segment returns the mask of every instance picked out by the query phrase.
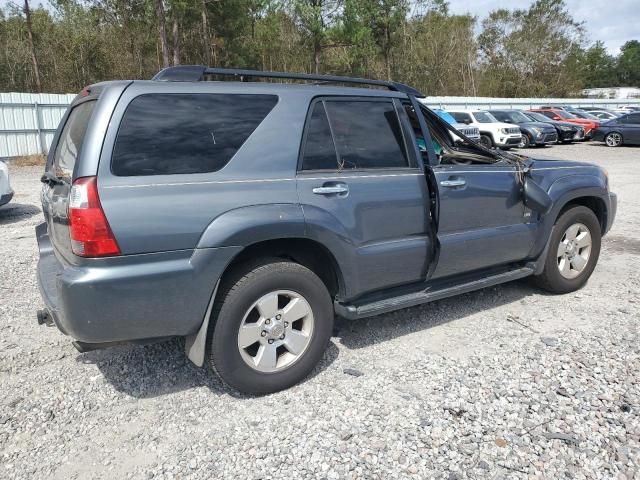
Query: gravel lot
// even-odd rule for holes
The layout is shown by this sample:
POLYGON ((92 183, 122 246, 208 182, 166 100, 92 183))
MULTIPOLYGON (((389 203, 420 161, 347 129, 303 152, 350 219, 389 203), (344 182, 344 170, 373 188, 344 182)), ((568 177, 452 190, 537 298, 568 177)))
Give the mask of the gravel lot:
POLYGON ((57 329, 36 326, 35 313, 41 304, 35 276, 37 256, 34 226, 42 220, 39 202, 39 167, 12 168, 12 182, 16 193, 13 202, 0 210, 0 478, 328 478, 440 478, 640 479, 640 158, 640 148, 609 149, 589 143, 527 151, 532 155, 593 161, 608 169, 613 190, 619 194, 619 211, 613 230, 604 241, 599 265, 587 286, 573 295, 549 296, 521 281, 362 321, 337 323, 335 335, 321 365, 303 384, 284 392, 260 398, 241 397, 225 389, 215 377, 187 362, 178 341, 145 346, 126 346, 80 355, 57 329))

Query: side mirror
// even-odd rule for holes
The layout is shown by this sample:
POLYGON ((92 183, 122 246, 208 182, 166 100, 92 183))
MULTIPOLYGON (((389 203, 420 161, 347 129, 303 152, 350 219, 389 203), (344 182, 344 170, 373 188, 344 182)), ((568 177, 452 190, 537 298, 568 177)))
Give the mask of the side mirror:
POLYGON ((467 119, 464 119, 463 123, 468 125, 472 123, 470 119, 466 118, 467 119))
POLYGON ((526 207, 543 215, 548 213, 553 205, 553 201, 546 191, 543 189, 530 178, 526 177, 524 181, 523 196, 523 201, 526 207))
POLYGON ((563 119, 559 116, 555 115, 553 118, 553 120, 560 121, 558 120, 562 120, 563 119))

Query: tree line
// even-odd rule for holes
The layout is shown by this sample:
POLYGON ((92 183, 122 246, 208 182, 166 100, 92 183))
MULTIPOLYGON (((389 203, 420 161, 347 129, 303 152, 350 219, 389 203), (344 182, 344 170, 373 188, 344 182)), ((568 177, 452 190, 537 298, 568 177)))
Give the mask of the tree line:
POLYGON ((470 15, 452 14, 446 0, 48 0, 44 6, 32 6, 28 0, 15 0, 0 11, 0 91, 74 92, 100 80, 149 78, 165 66, 187 64, 333 74, 389 79, 405 82, 431 95, 500 96, 573 96, 583 87, 640 85, 640 41, 627 41, 618 56, 609 55, 602 42, 588 43, 584 25, 575 21, 563 0, 534 0, 528 8, 492 11, 481 21, 470 15))

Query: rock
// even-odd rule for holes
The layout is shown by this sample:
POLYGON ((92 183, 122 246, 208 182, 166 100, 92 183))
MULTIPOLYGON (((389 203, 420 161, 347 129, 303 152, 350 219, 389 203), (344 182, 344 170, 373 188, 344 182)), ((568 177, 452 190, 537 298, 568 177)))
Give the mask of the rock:
POLYGON ((570 444, 579 445, 579 441, 574 437, 570 435, 558 432, 547 432, 542 434, 549 440, 553 440, 555 439, 563 441, 570 444))
POLYGON ((558 339, 554 337, 540 337, 541 342, 550 347, 554 347, 558 345, 558 339))
POLYGON ((490 470, 491 467, 490 467, 489 463, 483 460, 480 460, 477 465, 478 468, 485 470, 490 470))
POLYGON ((364 375, 364 373, 359 370, 352 368, 345 368, 343 371, 345 374, 356 377, 359 377, 364 375))

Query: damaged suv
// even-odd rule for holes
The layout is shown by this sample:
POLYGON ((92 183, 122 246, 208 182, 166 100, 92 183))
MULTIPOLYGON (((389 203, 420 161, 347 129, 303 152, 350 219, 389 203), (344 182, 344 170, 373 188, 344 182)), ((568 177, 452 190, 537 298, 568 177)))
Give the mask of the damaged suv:
POLYGON ((332 333, 334 315, 356 320, 529 276, 552 293, 568 293, 583 286, 595 268, 603 235, 610 229, 616 212, 616 196, 609 191, 607 173, 588 163, 532 159, 478 146, 418 101, 421 92, 400 83, 356 78, 181 66, 163 70, 150 81, 112 81, 89 86, 74 99, 55 136, 44 174, 42 197, 45 222, 35 228, 40 252, 38 279, 45 307, 37 313, 40 324, 56 325, 82 352, 119 343, 185 337, 186 355, 197 365, 209 364, 225 382, 241 392, 261 394, 288 388, 305 378, 322 357, 332 333), (261 78, 313 81, 317 84, 257 82, 261 78), (206 81, 230 78, 240 81, 206 81))

